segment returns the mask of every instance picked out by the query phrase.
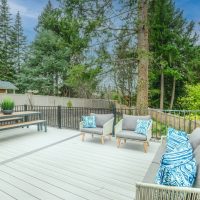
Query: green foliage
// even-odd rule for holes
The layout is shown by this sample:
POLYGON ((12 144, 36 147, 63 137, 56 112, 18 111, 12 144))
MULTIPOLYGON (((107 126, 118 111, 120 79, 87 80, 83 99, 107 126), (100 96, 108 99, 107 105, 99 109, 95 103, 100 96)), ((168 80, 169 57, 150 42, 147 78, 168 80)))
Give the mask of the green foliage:
POLYGON ((121 103, 121 98, 122 98, 120 94, 117 92, 113 91, 112 93, 111 91, 111 100, 115 100, 119 103, 121 103))
POLYGON ((74 107, 73 106, 72 101, 70 99, 67 103, 67 107, 70 108, 74 107))
POLYGON ((78 97, 82 97, 89 98, 95 90, 98 83, 98 79, 97 77, 101 70, 101 69, 97 67, 95 68, 90 68, 84 65, 75 65, 77 66, 73 66, 73 68, 69 70, 68 75, 68 80, 67 78, 66 83, 69 87, 73 88, 74 94, 74 95, 78 97))
POLYGON ((198 112, 196 113, 191 113, 185 116, 185 119, 193 120, 194 121, 198 120, 199 122, 200 118, 200 113, 198 112))
POLYGON ((179 99, 179 104, 181 107, 182 108, 188 110, 200 110, 200 84, 196 84, 198 85, 186 85, 185 88, 185 96, 184 96, 180 98, 179 99))
POLYGON ((25 60, 26 56, 26 37, 24 35, 23 30, 21 17, 19 11, 16 16, 15 21, 12 32, 12 41, 13 49, 12 47, 13 63, 14 72, 19 73, 25 60))
POLYGON ((0 80, 4 80, 14 82, 16 82, 16 79, 15 74, 18 74, 25 59, 26 44, 26 40, 24 35, 23 33, 23 29, 21 19, 19 12, 17 13, 15 21, 13 22, 9 9, 7 0, 0 0, 0 80))
POLYGON ((4 110, 13 110, 15 105, 13 100, 7 97, 8 98, 3 99, 3 101, 1 103, 1 109, 4 110))
POLYGON ((13 81, 14 74, 14 70, 12 66, 13 62, 12 61, 12 50, 13 46, 11 40, 12 30, 11 21, 11 17, 9 11, 8 3, 7 0, 0 0, 0 79, 3 80, 13 81))
POLYGON ((39 33, 38 34, 34 42, 32 43, 30 52, 29 52, 31 56, 28 58, 18 78, 18 87, 25 91, 30 89, 31 90, 38 90, 39 94, 57 95, 59 94, 59 90, 63 85, 59 80, 63 78, 66 73, 67 63, 67 59, 69 56, 68 49, 64 45, 64 40, 59 36, 50 30, 46 30, 39 33))
POLYGON ((153 129, 152 127, 152 134, 155 136, 159 136, 157 137, 164 135, 168 134, 167 133, 168 126, 164 123, 161 123, 155 120, 153 120, 153 126, 152 124, 153 129))
POLYGON ((193 66, 199 67, 199 52, 197 44, 196 46, 197 36, 194 29, 194 22, 188 22, 183 16, 183 12, 175 7, 174 1, 168 0, 154 0, 150 2, 149 14, 149 18, 150 30, 149 39, 150 51, 152 52, 153 58, 150 67, 150 99, 151 107, 159 107, 160 91, 155 89, 161 88, 161 74, 165 75, 164 76, 164 107, 169 109, 169 105, 172 100, 171 98, 173 95, 173 80, 175 80, 175 106, 179 96, 180 96, 184 89, 184 82, 193 82, 198 79, 193 66))
POLYGON ((127 34, 125 30, 121 31, 118 37, 117 43, 115 47, 115 50, 116 60, 118 60, 113 66, 112 70, 113 70, 114 77, 114 81, 117 89, 120 94, 122 94, 122 99, 128 106, 132 106, 133 100, 132 102, 132 97, 136 92, 136 87, 137 67, 138 57, 137 57, 135 44, 132 44, 132 36, 124 38, 124 34, 127 34))
POLYGON ((39 18, 38 24, 36 28, 37 34, 36 38, 30 48, 29 56, 18 79, 18 87, 25 91, 30 89, 38 90, 40 94, 70 96, 90 97, 95 90, 98 82, 97 76, 100 71, 96 64, 88 62, 88 58, 87 49, 97 28, 101 25, 104 8, 102 6, 106 2, 98 0, 93 1, 71 0, 59 0, 59 6, 54 9, 50 1, 44 9, 39 18))

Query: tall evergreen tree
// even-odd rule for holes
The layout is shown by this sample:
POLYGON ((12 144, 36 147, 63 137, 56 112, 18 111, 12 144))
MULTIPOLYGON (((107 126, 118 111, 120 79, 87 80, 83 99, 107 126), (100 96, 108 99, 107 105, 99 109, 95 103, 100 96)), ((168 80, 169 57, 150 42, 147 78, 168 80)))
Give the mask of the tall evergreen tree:
POLYGON ((185 81, 189 80, 191 75, 191 66, 190 64, 194 58, 193 54, 195 49, 195 42, 197 38, 194 32, 194 23, 192 22, 189 23, 184 19, 182 11, 176 8, 173 0, 152 0, 150 6, 149 13, 150 35, 149 33, 150 46, 150 50, 153 56, 153 61, 150 66, 151 100, 151 106, 159 107, 160 105, 160 110, 167 107, 172 109, 177 96, 180 91, 181 93, 181 84, 183 87, 185 81), (179 87, 179 91, 176 92, 176 87, 179 87))
POLYGON ((25 59, 26 49, 26 37, 24 36, 22 24, 21 17, 19 12, 18 11, 15 20, 15 21, 12 32, 12 36, 11 41, 14 48, 12 49, 13 53, 13 65, 15 72, 19 73, 20 69, 21 69, 25 59))
MULTIPOLYGON (((41 93, 56 95, 60 94, 63 95, 67 95, 71 94, 78 95, 75 88, 71 86, 72 80, 74 80, 70 78, 78 68, 77 66, 83 66, 80 70, 84 69, 88 72, 84 74, 80 72, 81 76, 89 76, 88 73, 94 74, 94 71, 89 69, 99 68, 97 66, 88 64, 86 58, 87 56, 86 51, 91 41, 96 29, 101 26, 102 20, 104 16, 104 10, 107 8, 103 7, 111 0, 94 0, 84 1, 80 0, 76 1, 72 0, 59 0, 60 6, 53 9, 50 0, 39 18, 39 22, 36 28, 37 32, 37 36, 31 48, 30 55, 25 67, 24 73, 29 73, 30 77, 32 77, 32 83, 27 85, 28 89, 33 86, 41 93)), ((92 81, 93 89, 96 82, 91 80, 93 79, 83 77, 82 80, 85 81, 85 86, 90 87, 88 81, 92 81)), ((27 81, 28 74, 22 74, 20 78, 21 82, 26 82, 27 81)), ((86 96, 92 93, 88 88, 86 96)), ((97 69, 95 72, 95 77, 97 77, 96 73, 101 71, 97 69)))
POLYGON ((53 22, 55 22, 55 15, 54 17, 55 13, 55 9, 54 9, 52 4, 50 0, 48 0, 47 4, 42 12, 38 18, 38 23, 35 29, 38 32, 42 30, 42 28, 48 29, 49 25, 53 22))
POLYGON ((12 28, 11 27, 11 17, 9 13, 8 3, 7 0, 1 0, 0 3, 0 79, 3 80, 13 81, 13 76, 12 59, 12 49, 13 47, 11 41, 12 28))

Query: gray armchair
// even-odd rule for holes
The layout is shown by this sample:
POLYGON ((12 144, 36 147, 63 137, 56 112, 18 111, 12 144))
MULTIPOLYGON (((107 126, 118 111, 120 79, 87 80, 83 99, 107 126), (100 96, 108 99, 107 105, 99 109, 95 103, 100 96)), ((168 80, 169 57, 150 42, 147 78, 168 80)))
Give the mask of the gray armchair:
POLYGON ((124 139, 124 143, 126 143, 127 138, 128 139, 136 141, 143 142, 144 146, 144 150, 145 154, 147 152, 147 148, 149 145, 149 141, 151 137, 152 133, 151 131, 152 127, 152 125, 151 123, 148 129, 148 132, 146 136, 141 134, 136 133, 135 131, 138 119, 147 119, 145 120, 151 119, 151 116, 139 116, 127 115, 123 115, 123 119, 118 122, 115 127, 115 133, 117 141, 117 147, 120 147, 121 141, 121 139, 124 139))
POLYGON ((111 140, 112 129, 113 131, 114 115, 112 114, 95 114, 91 113, 92 116, 93 114, 96 118, 96 128, 84 128, 83 126, 83 122, 80 122, 80 126, 81 138, 83 142, 86 134, 91 134, 93 138, 94 136, 95 135, 99 135, 101 139, 101 143, 104 144, 104 138, 108 135, 111 140))

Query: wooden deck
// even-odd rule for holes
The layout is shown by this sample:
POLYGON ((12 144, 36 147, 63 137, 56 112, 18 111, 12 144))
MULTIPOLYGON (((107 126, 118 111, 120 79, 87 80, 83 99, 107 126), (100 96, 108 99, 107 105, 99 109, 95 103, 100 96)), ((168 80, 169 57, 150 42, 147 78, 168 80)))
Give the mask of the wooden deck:
POLYGON ((142 180, 145 173, 160 143, 151 142, 148 154, 143 153, 143 146, 139 143, 128 142, 120 148, 116 148, 115 140, 113 137, 112 142, 106 139, 104 145, 101 145, 98 137, 92 138, 88 135, 85 142, 80 142, 79 132, 72 130, 49 128, 47 133, 36 131, 36 127, 23 128, 0 132, 0 200, 62 200, 133 200, 135 193, 135 183, 142 180))

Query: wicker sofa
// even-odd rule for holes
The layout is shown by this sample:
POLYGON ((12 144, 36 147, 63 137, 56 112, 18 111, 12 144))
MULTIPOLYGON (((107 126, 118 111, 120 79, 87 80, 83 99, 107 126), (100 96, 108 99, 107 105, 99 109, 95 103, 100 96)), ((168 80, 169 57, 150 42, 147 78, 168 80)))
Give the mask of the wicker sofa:
POLYGON ((177 200, 200 200, 200 128, 196 128, 189 136, 190 142, 193 148, 194 157, 195 157, 197 165, 197 175, 195 183, 193 187, 194 188, 182 187, 172 187, 154 184, 155 180, 156 174, 159 168, 161 158, 165 151, 166 147, 166 137, 162 137, 161 142, 161 144, 147 172, 142 182, 136 184, 136 200, 170 200, 168 199, 177 200))
POLYGON ((148 145, 149 147, 149 142, 151 138, 152 134, 152 125, 151 123, 148 129, 147 134, 146 136, 135 132, 137 121, 138 119, 142 119, 147 120, 151 119, 151 116, 147 115, 148 116, 143 116, 125 115, 124 113, 123 118, 123 119, 118 122, 115 126, 115 132, 117 143, 117 147, 120 147, 121 142, 122 138, 126 144, 126 140, 132 140, 140 142, 142 142, 144 146, 144 151, 146 154, 147 150, 148 145))

